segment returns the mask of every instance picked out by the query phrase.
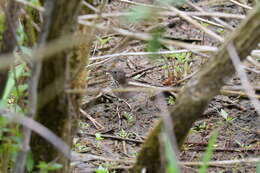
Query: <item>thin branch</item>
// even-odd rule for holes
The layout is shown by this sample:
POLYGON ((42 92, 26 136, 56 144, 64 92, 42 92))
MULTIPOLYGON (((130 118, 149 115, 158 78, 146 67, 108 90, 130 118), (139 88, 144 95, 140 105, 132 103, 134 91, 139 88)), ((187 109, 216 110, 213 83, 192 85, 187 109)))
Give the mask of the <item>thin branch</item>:
POLYGON ((221 42, 224 42, 224 39, 212 31, 198 23, 198 22, 194 20, 189 16, 183 12, 174 7, 169 7, 169 9, 176 13, 182 18, 188 22, 204 32, 208 35, 212 37, 221 42))
MULTIPOLYGON (((220 19, 215 16, 216 17, 213 17, 214 20, 227 28, 231 30, 233 30, 233 27, 227 23, 220 19)), ((203 11, 205 10, 200 7, 191 2, 189 1, 191 0, 186 0, 186 3, 195 9, 201 12, 205 12, 203 11)))
POLYGON ((126 52, 114 54, 108 55, 98 56, 90 58, 90 60, 99 60, 112 57, 125 56, 134 56, 151 55, 157 55, 174 54, 183 53, 190 52, 189 50, 183 49, 184 50, 179 50, 167 51, 151 52, 126 52))
MULTIPOLYGON (((260 68, 260 63, 254 59, 250 56, 248 56, 246 60, 250 62, 250 63, 254 65, 258 68, 260 68)), ((253 54, 252 56, 254 56, 253 54)), ((260 56, 259 55, 259 57, 260 57, 260 56)))
MULTIPOLYGON (((28 55, 22 53, 18 55, 23 59, 25 59, 29 62, 36 62, 47 58, 50 57, 55 54, 69 48, 80 45, 86 42, 87 41, 89 41, 89 35, 83 34, 75 36, 76 35, 70 35, 64 36, 61 38, 56 39, 50 42, 43 46, 42 46, 32 49, 32 53, 31 57, 28 57, 28 55)), ((1 55, 0 57, 1 61, 0 65, 0 69, 5 69, 7 68, 15 62, 16 56, 11 53, 9 54, 1 55)))
MULTIPOLYGON (((159 138, 161 140, 160 143, 161 144, 160 147, 164 146, 163 147, 162 150, 164 154, 166 151, 166 145, 168 142, 169 140, 170 144, 171 150, 173 153, 172 158, 174 163, 180 162, 179 161, 179 156, 180 154, 178 148, 177 141, 174 130, 172 118, 170 115, 167 104, 162 92, 156 95, 155 103, 157 104, 160 111, 159 113, 161 116, 162 121, 163 123, 163 127, 164 127, 161 132, 161 134, 159 138)), ((177 172, 180 172, 180 169, 177 165, 177 172)))
POLYGON ((32 119, 20 114, 11 112, 10 110, 6 109, 1 109, 0 111, 0 115, 7 118, 10 122, 14 122, 22 125, 32 130, 37 133, 52 144, 62 153, 68 158, 70 158, 70 149, 68 145, 64 142, 57 136, 52 132, 41 124, 32 119))
MULTIPOLYGON (((249 158, 245 159, 235 160, 231 160, 215 161, 211 161, 207 163, 207 165, 211 166, 230 165, 236 164, 249 163, 253 163, 255 164, 260 161, 260 159, 258 158, 249 158)), ((179 164, 189 166, 200 166, 205 164, 206 163, 200 162, 182 162, 179 164)))
MULTIPOLYGON (((184 13, 192 17, 196 16, 211 17, 217 17, 233 19, 243 19, 247 16, 243 15, 235 14, 231 13, 215 12, 186 12, 184 13)), ((99 15, 97 14, 92 14, 82 15, 78 16, 78 20, 88 20, 100 18, 106 18, 119 17, 126 16, 126 17, 131 15, 131 13, 125 12, 114 12, 112 13, 103 13, 99 15)), ((177 16, 177 14, 173 12, 169 11, 165 11, 161 12, 158 12, 158 15, 161 16, 169 16, 173 17, 177 16)))
POLYGON ((92 10, 97 13, 100 11, 89 3, 84 0, 82 2, 83 6, 84 5, 88 8, 92 10))
POLYGON ((259 119, 260 121, 260 103, 258 99, 256 97, 254 90, 249 81, 245 71, 241 62, 239 56, 233 43, 232 42, 228 44, 227 49, 229 55, 235 68, 238 75, 241 81, 243 88, 244 86, 245 91, 247 94, 252 103, 255 108, 256 112, 258 113, 259 119))
POLYGON ((200 17, 194 16, 191 17, 199 21, 201 21, 205 23, 210 24, 210 25, 222 28, 224 28, 226 27, 222 25, 208 20, 200 17))
POLYGON ((253 8, 251 7, 241 3, 234 0, 228 0, 231 2, 243 8, 251 10, 253 8))
POLYGON ((28 1, 22 0, 16 0, 16 2, 18 2, 24 5, 26 5, 35 9, 41 12, 44 12, 45 10, 43 7, 35 5, 32 3, 28 1))
MULTIPOLYGON (((112 27, 108 27, 103 25, 97 24, 98 25, 91 23, 93 22, 82 21, 84 20, 79 20, 78 23, 83 25, 95 27, 97 29, 109 31, 108 30, 114 31, 122 35, 128 36, 141 40, 148 41, 152 39, 151 35, 146 33, 135 32, 135 33, 129 31, 121 28, 112 27)), ((169 40, 165 39, 159 39, 159 41, 163 44, 171 45, 179 47, 185 48, 195 53, 202 52, 215 52, 219 49, 217 47, 209 46, 203 46, 190 44, 178 41, 169 40)))

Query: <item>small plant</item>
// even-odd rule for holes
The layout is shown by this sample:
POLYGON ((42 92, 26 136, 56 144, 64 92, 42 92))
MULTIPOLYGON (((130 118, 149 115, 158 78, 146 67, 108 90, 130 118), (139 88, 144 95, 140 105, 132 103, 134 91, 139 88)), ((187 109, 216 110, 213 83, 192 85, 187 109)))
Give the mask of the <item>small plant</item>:
POLYGON ((133 78, 134 80, 138 80, 142 75, 143 74, 137 74, 139 75, 135 75, 133 78))
POLYGON ((15 162, 15 156, 19 149, 20 141, 20 136, 19 131, 17 126, 15 126, 12 128, 6 118, 2 117, 0 117, 0 142, 1 140, 0 147, 0 172, 8 172, 11 166, 12 167, 15 162))
POLYGON ((227 112, 223 109, 221 109, 219 113, 227 122, 229 122, 233 120, 233 118, 229 116, 227 112))
POLYGON ((94 173, 110 173, 108 169, 100 165, 97 169, 93 170, 96 172, 94 173))
POLYGON ((82 129, 87 129, 89 126, 89 124, 81 121, 79 123, 79 127, 82 129))
POLYGON ((237 144, 242 148, 246 147, 244 146, 246 145, 237 140, 235 140, 236 145, 237 144))
POLYGON ((205 27, 208 27, 209 25, 209 24, 204 22, 200 22, 201 25, 205 27))
POLYGON ((118 134, 117 132, 117 135, 123 138, 127 138, 129 134, 123 129, 122 128, 118 134))
POLYGON ((103 140, 105 138, 102 138, 101 133, 96 133, 95 136, 96 140, 99 141, 103 140))
POLYGON ((207 129, 207 125, 206 122, 201 122, 203 123, 196 124, 193 129, 193 130, 197 131, 206 130, 207 129))
POLYGON ((225 30, 222 28, 218 28, 217 31, 219 34, 223 34, 225 30))
POLYGON ((132 114, 127 112, 124 112, 123 117, 126 118, 127 122, 130 123, 134 121, 134 118, 132 114))
POLYGON ((192 54, 189 52, 186 52, 182 53, 176 53, 170 54, 164 57, 167 59, 172 59, 176 60, 174 62, 173 69, 173 73, 175 77, 175 78, 179 79, 186 75, 190 73, 191 70, 190 65, 192 60, 191 57, 192 54))
POLYGON ((96 37, 100 43, 101 45, 102 46, 103 46, 109 42, 112 38, 113 37, 110 37, 102 39, 101 37, 97 36, 96 37))
POLYGON ((90 151, 89 146, 88 148, 84 142, 82 143, 81 143, 79 138, 74 138, 73 141, 73 149, 74 151, 82 153, 90 151))
POLYGON ((169 96, 167 100, 168 104, 170 105, 174 105, 175 103, 175 98, 171 96, 169 96))
POLYGON ((101 133, 96 133, 95 136, 96 141, 97 139, 97 143, 96 147, 99 148, 100 148, 101 142, 104 138, 101 136, 101 133))

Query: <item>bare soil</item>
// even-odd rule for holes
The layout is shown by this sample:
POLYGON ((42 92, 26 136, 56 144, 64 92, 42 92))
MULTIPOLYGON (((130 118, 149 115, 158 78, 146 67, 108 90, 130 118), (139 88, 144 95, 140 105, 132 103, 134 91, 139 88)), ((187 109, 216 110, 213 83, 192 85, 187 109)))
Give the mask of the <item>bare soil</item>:
MULTIPOLYGON (((94 105, 88 108, 84 107, 85 111, 105 128, 98 128, 87 118, 83 116, 80 120, 78 133, 74 140, 75 151, 83 154, 91 154, 99 157, 97 157, 80 164, 75 168, 74 172, 92 172, 101 165, 116 172, 125 172, 133 163, 142 143, 145 139, 148 132, 160 118, 159 110, 149 93, 138 92, 132 97, 123 101, 117 98, 108 96, 102 98, 94 105), (97 134, 101 134, 100 138, 97 134)), ((233 160, 247 158, 256 158, 260 156, 260 130, 257 121, 258 117, 252 105, 248 99, 237 95, 230 96, 226 95, 219 95, 214 98, 205 112, 202 120, 196 122, 191 130, 189 135, 180 153, 180 160, 184 162, 201 161, 206 149, 210 137, 214 131, 218 131, 218 136, 213 155, 212 161, 219 160, 233 160), (224 115, 228 116, 225 120, 224 115)), ((163 86, 166 80, 171 80, 170 86, 176 87, 180 87, 184 86, 188 79, 182 82, 178 82, 200 68, 203 64, 207 62, 207 58, 192 54, 188 59, 188 69, 178 73, 174 73, 174 78, 170 78, 168 71, 165 67, 164 60, 167 59, 169 65, 184 67, 184 64, 177 62, 175 58, 171 58, 164 56, 158 56, 156 60, 152 60, 145 56, 127 56, 117 57, 110 62, 98 67, 94 67, 91 73, 89 84, 89 89, 105 88, 110 86, 111 78, 104 72, 112 68, 121 68, 126 72, 130 79, 156 86, 163 86), (136 72, 149 67, 153 68, 140 73, 134 76, 130 75, 136 72)), ((218 43, 200 31, 190 24, 178 17, 165 17, 160 20, 162 25, 166 28, 165 36, 179 40, 204 45, 213 45, 218 46, 218 43)), ((122 41, 124 37, 105 32, 98 35, 102 38, 111 38, 105 45, 101 45, 97 40, 93 49, 93 56, 109 54, 111 50, 115 47, 122 41)), ((255 163, 251 164, 240 164, 220 165, 214 165, 210 166, 208 172, 238 173, 242 173, 246 172, 251 173, 256 172, 256 168, 255 163)), ((246 10, 230 2, 205 6, 204 9, 237 14, 246 14, 246 10)), ((128 51, 133 52, 144 51, 146 43, 140 41, 132 40, 120 52, 128 51)), ((110 12, 125 11, 130 5, 117 1, 113 1, 105 7, 105 11, 110 12)), ((253 72, 247 71, 249 79, 251 80, 253 86, 260 86, 260 75, 253 72)), ((239 78, 235 75, 224 87, 232 87, 241 85, 239 78)), ((129 27, 121 23, 118 19, 111 18, 107 20, 101 20, 98 22, 110 22, 113 26, 129 27)), ((140 24, 127 29, 141 31, 146 31, 146 27, 140 24)), ((199 167, 191 166, 184 166, 185 172, 196 172, 199 167)), ((225 19, 226 22, 235 27, 239 24, 239 20, 233 19, 225 19)), ((252 64, 245 62, 246 67, 257 69, 252 64)), ((217 31, 219 28, 209 25, 208 28, 217 31)), ((144 23, 151 27, 154 25, 151 21, 144 23)), ((192 8, 185 8, 186 11, 192 11, 192 8)), ((230 31, 220 33, 223 35, 228 34, 230 31)), ((89 99, 90 95, 86 95, 85 100, 89 99)), ((170 104, 169 97, 165 99, 170 104)))

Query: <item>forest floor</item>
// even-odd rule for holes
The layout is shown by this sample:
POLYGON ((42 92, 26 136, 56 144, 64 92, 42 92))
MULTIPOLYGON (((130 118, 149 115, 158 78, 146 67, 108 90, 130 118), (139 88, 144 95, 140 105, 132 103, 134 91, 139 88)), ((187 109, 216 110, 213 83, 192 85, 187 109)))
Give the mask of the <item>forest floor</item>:
MULTIPOLYGON (((74 140, 74 145, 75 151, 82 154, 83 158, 85 153, 96 156, 84 163, 78 164, 74 171, 76 173, 91 172, 96 168, 101 166, 115 172, 123 172, 132 165, 144 140, 149 131, 160 118, 158 105, 155 104, 149 93, 137 92, 134 96, 123 101, 113 97, 104 97, 95 104, 88 108, 83 106, 84 111, 104 127, 103 128, 97 127, 83 114, 79 124, 79 130, 74 140)), ((218 136, 213 155, 211 161, 231 160, 260 157, 260 130, 257 121, 258 117, 249 99, 245 96, 241 95, 243 91, 240 80, 236 75, 231 78, 222 89, 226 91, 235 91, 236 93, 223 92, 212 100, 204 114, 204 118, 196 122, 192 128, 183 146, 180 150, 180 161, 187 162, 201 161, 203 154, 207 148, 208 141, 213 132, 218 131, 218 136)), ((93 68, 88 83, 90 89, 105 88, 110 87, 111 77, 104 72, 114 68, 120 68, 124 70, 130 80, 161 87, 168 86, 181 88, 188 80, 187 76, 191 75, 207 62, 209 58, 202 57, 199 55, 188 53, 179 53, 181 54, 160 55, 153 59, 143 55, 124 56, 116 57, 111 60, 93 68)), ((201 45, 209 45, 220 46, 218 43, 179 17, 162 17, 160 25, 166 27, 165 35, 170 38, 201 45)), ((103 32, 98 34, 99 39, 96 40, 93 49, 93 56, 98 56, 111 54, 111 50, 119 45, 125 37, 108 32, 103 32), (101 43, 101 41, 107 39, 106 43, 101 43)), ((225 165, 215 164, 210 166, 208 172, 237 173, 242 173, 246 172, 251 173, 256 172, 256 168, 255 163, 248 164, 242 163, 225 165)), ((247 10, 229 1, 225 1, 213 4, 206 4, 202 6, 209 11, 214 11, 246 15, 247 10)), ((152 21, 135 25, 129 25, 124 23, 121 19, 110 18, 106 20, 99 19, 98 22, 110 23, 110 25, 126 28, 133 31, 141 31, 145 32, 155 26, 152 21)), ((260 80, 259 69, 247 60, 243 64, 248 67, 247 74, 253 86, 256 86, 256 90, 259 90, 260 80)), ((145 51, 146 43, 142 41, 134 40, 130 40, 127 45, 113 53, 126 52, 141 52, 145 51)), ((133 5, 117 1, 113 1, 105 7, 104 11, 114 13, 124 11, 133 5)), ((203 24, 223 36, 229 34, 231 31, 207 24, 203 24)), ((241 20, 228 18, 224 21, 234 27, 239 24, 241 20)), ((183 168, 184 172, 197 172, 198 167, 185 165, 183 168)), ((167 105, 171 105, 178 101, 175 97, 166 98, 167 105)), ((192 11, 192 8, 185 7, 184 11, 192 11)), ((200 3, 209 1, 197 1, 200 3)), ((89 97, 87 94, 84 101, 89 97)))

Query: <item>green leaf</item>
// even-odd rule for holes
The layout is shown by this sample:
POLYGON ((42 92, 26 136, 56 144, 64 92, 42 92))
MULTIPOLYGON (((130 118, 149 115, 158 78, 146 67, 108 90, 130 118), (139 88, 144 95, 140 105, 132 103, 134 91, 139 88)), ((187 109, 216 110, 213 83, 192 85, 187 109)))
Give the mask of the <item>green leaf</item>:
POLYGON ((161 1, 158 1, 160 5, 162 5, 167 6, 172 5, 176 7, 181 6, 185 3, 185 0, 165 0, 161 1))
POLYGON ((198 173, 206 173, 208 168, 208 163, 210 160, 213 154, 214 144, 215 144, 217 139, 218 133, 219 132, 215 131, 210 138, 209 141, 207 149, 203 156, 202 163, 203 161, 203 164, 200 168, 198 173))
POLYGON ((133 77, 134 80, 138 80, 142 75, 143 74, 139 74, 133 77))
POLYGON ((32 171, 34 166, 34 162, 32 152, 28 152, 27 157, 26 165, 26 169, 29 173, 30 172, 32 171))
POLYGON ((130 23, 136 23, 142 20, 149 19, 151 18, 152 13, 152 9, 148 7, 140 6, 134 6, 134 7, 130 9, 129 15, 127 16, 126 21, 130 23))
MULTIPOLYGON (((15 86, 14 73, 13 71, 9 71, 7 84, 6 85, 6 89, 5 87, 4 93, 2 99, 5 100, 9 97, 10 94, 13 87, 15 86)), ((21 64, 17 66, 16 66, 14 70, 15 70, 16 77, 19 78, 22 74, 24 70, 25 64, 21 64)))
POLYGON ((175 98, 171 96, 169 96, 168 101, 169 106, 170 105, 174 105, 175 103, 175 98))
POLYGON ((104 139, 103 137, 102 139, 101 133, 95 133, 95 137, 97 141, 98 140, 99 141, 104 139))
POLYGON ((175 153, 173 149, 170 141, 167 137, 165 133, 162 133, 163 143, 164 141, 165 147, 165 151, 167 163, 166 168, 166 173, 180 173, 180 172, 177 165, 178 164, 175 158, 176 153, 175 153))
POLYGON ((96 170, 95 168, 95 172, 98 173, 109 173, 108 169, 103 167, 100 165, 96 170))
POLYGON ((53 171, 51 170, 57 170, 62 168, 63 167, 62 164, 54 163, 52 165, 51 163, 48 167, 48 171, 49 170, 53 171))
POLYGON ((107 42, 113 38, 111 37, 109 37, 105 39, 100 38, 102 37, 97 36, 96 37, 102 46, 106 44, 107 43, 109 43, 107 42))
POLYGON ((2 34, 4 32, 5 28, 5 17, 4 13, 0 13, 0 33, 2 34))
POLYGON ((220 114, 226 121, 228 118, 228 113, 223 109, 221 109, 220 114))
MULTIPOLYGON (((146 49, 149 52, 155 52, 159 51, 160 47, 161 49, 161 44, 159 40, 162 36, 165 31, 164 28, 158 27, 159 28, 156 28, 152 31, 151 36, 152 34, 152 39, 148 41, 148 43, 146 49)), ((154 55, 149 55, 148 57, 153 60, 159 55, 152 54, 154 55)))
POLYGON ((38 165, 37 166, 39 169, 40 167, 40 172, 43 173, 48 173, 48 171, 51 171, 61 169, 63 166, 61 164, 55 163, 51 163, 47 164, 46 162, 40 161, 38 165))
POLYGON ((19 21, 21 20, 19 20, 16 31, 16 35, 17 41, 19 45, 23 45, 26 41, 27 40, 27 36, 24 30, 24 28, 21 22, 19 21))
POLYGON ((28 89, 28 84, 23 84, 18 86, 18 92, 16 88, 13 88, 12 92, 12 96, 17 97, 27 89, 28 89))
POLYGON ((32 55, 32 49, 24 46, 20 46, 21 51, 26 54, 30 56, 32 55))
POLYGON ((260 160, 257 164, 256 173, 260 173, 260 160))

